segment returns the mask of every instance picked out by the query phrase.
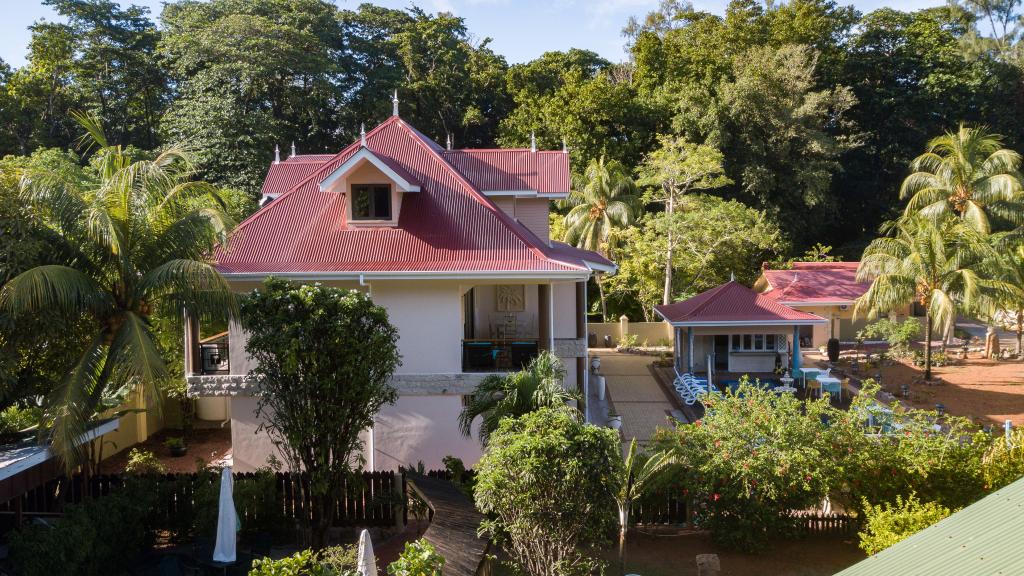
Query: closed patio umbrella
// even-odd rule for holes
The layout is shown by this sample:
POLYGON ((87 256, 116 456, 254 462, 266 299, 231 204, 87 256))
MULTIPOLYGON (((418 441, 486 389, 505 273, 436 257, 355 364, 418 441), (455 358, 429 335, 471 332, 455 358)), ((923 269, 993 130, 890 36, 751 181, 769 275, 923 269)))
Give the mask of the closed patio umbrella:
POLYGON ((361 533, 358 545, 358 553, 357 568, 359 573, 363 576, 377 576, 377 572, 374 553, 369 532, 365 528, 361 533))
POLYGON ((227 563, 234 563, 236 559, 236 533, 238 529, 238 519, 233 501, 232 488, 232 471, 230 467, 224 467, 221 476, 218 519, 215 546, 212 560, 216 562, 227 563))

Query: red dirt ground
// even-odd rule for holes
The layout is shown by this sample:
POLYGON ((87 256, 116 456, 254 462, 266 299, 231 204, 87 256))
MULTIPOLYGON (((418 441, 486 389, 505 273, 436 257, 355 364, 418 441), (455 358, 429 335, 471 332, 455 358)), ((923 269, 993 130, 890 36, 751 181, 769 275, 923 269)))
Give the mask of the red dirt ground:
MULTIPOLYGON (((167 448, 163 443, 168 436, 180 435, 172 431, 161 431, 136 447, 142 450, 152 451, 164 465, 169 473, 193 473, 197 471, 196 459, 199 458, 208 463, 222 459, 226 456, 230 456, 231 444, 230 428, 217 428, 213 429, 195 429, 193 438, 189 443, 187 455, 179 457, 171 457, 167 448)), ((128 454, 130 450, 126 449, 102 463, 101 472, 106 473, 119 473, 123 471, 128 459, 128 454)))

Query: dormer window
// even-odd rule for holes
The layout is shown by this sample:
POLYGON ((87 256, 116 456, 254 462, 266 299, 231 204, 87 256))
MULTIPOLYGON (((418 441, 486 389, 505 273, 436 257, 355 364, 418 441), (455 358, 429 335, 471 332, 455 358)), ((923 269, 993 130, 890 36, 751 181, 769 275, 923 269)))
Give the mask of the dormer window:
POLYGON ((390 184, 353 184, 351 188, 352 200, 352 217, 356 220, 390 220, 392 212, 392 197, 390 184))

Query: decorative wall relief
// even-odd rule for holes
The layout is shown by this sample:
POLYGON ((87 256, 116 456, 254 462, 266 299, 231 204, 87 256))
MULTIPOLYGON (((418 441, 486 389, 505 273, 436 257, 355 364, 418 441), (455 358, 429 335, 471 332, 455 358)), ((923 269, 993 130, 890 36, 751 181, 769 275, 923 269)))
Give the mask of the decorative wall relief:
POLYGON ((524 312, 526 307, 525 290, 525 285, 497 285, 495 302, 496 310, 500 312, 524 312))

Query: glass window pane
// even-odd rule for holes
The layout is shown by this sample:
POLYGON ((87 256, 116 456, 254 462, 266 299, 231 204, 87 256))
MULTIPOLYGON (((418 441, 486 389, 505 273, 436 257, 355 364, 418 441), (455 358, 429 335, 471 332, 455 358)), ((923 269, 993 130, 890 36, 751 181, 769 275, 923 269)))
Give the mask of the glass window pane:
POLYGON ((731 337, 731 342, 732 342, 731 346, 732 350, 739 350, 741 346, 740 341, 740 335, 734 333, 731 337))
POLYGON ((391 201, 390 189, 386 186, 378 186, 374 188, 374 217, 382 219, 390 219, 391 215, 391 211, 390 207, 391 201))
POLYGON ((759 350, 764 350, 764 337, 762 334, 754 335, 754 349, 759 350))
POLYGON ((743 334, 743 349, 748 350, 752 349, 752 335, 748 334, 743 334))
POLYGON ((765 336, 765 346, 766 350, 771 351, 776 351, 776 340, 774 334, 770 334, 765 336))
POLYGON ((369 191, 366 187, 353 187, 352 195, 353 217, 359 219, 371 218, 371 197, 369 191))

